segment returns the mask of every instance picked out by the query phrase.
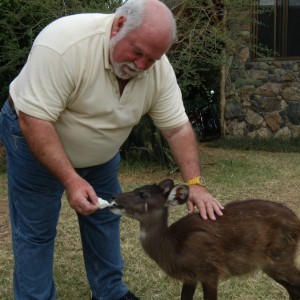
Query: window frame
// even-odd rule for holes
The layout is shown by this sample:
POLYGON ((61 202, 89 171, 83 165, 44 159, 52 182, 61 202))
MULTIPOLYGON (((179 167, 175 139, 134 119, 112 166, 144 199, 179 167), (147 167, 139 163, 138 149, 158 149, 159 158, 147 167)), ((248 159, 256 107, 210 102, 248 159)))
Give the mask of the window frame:
POLYGON ((260 0, 255 0, 254 7, 252 27, 251 29, 252 33, 252 45, 255 50, 252 56, 252 60, 257 61, 275 60, 282 61, 289 61, 300 60, 300 53, 296 56, 290 56, 287 54, 288 42, 288 20, 289 0, 274 0, 274 4, 273 29, 273 36, 272 41, 273 45, 273 49, 269 49, 273 54, 273 55, 261 57, 258 56, 258 51, 259 25, 259 18, 260 0), (278 13, 280 9, 279 7, 278 1, 282 2, 281 7, 282 12, 278 13), (276 55, 276 53, 282 53, 282 55, 276 55), (279 17, 281 19, 278 21, 279 17), (279 21, 280 23, 278 26, 279 21))

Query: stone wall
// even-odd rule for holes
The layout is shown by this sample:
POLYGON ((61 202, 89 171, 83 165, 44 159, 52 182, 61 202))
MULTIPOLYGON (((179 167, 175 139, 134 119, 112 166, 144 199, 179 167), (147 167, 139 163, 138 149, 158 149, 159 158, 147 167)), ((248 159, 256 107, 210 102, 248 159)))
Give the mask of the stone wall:
POLYGON ((226 124, 226 135, 231 136, 244 136, 268 138, 272 137, 287 140, 287 139, 300 137, 300 61, 278 61, 274 60, 266 61, 251 61, 249 48, 243 46, 232 59, 230 72, 226 88, 226 99, 227 103, 225 116, 226 124))

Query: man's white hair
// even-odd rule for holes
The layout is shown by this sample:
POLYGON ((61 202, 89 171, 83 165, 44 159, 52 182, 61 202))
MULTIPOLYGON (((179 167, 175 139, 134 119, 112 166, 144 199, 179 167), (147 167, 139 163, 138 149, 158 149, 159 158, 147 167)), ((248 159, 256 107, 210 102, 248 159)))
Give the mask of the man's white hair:
MULTIPOLYGON (((143 21, 146 14, 146 2, 149 0, 129 0, 126 2, 116 10, 115 15, 116 18, 122 16, 126 17, 126 21, 123 28, 122 32, 120 32, 120 37, 119 35, 118 40, 120 40, 129 33, 141 25, 143 21)), ((171 11, 170 10, 170 14, 172 25, 172 43, 174 43, 177 39, 176 26, 176 22, 174 17, 171 11)), ((165 8, 169 10, 167 7, 165 8)))
POLYGON ((119 16, 124 16, 126 17, 126 21, 124 25, 124 30, 128 33, 141 25, 145 15, 146 5, 146 1, 148 0, 128 0, 128 1, 118 8, 117 9, 115 13, 116 18, 121 17, 119 16))

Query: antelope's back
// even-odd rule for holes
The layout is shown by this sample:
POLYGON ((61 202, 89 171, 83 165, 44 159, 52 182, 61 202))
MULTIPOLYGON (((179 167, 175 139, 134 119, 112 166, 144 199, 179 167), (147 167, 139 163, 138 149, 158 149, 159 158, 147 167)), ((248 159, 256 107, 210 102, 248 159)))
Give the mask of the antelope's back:
POLYGON ((300 236, 300 221, 294 212, 287 207, 281 204, 269 201, 256 200, 248 200, 231 202, 225 206, 224 214, 222 217, 218 217, 216 221, 202 220, 199 214, 190 215, 186 216, 173 224, 169 227, 171 235, 179 241, 177 250, 178 258, 183 257, 182 265, 197 265, 199 269, 207 270, 207 272, 212 272, 214 268, 220 272, 222 277, 243 274, 264 266, 267 261, 271 261, 285 256, 293 259, 296 253, 298 243, 300 236), (183 253, 189 253, 189 255, 183 255, 183 253))

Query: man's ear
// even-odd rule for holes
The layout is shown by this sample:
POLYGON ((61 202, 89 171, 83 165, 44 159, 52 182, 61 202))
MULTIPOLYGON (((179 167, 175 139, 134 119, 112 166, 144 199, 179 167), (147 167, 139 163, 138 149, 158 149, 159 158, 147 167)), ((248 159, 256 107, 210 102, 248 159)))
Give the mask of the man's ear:
POLYGON ((126 18, 125 16, 121 16, 117 18, 114 22, 112 26, 111 35, 111 37, 113 37, 118 34, 121 29, 124 25, 125 21, 126 23, 126 18))

